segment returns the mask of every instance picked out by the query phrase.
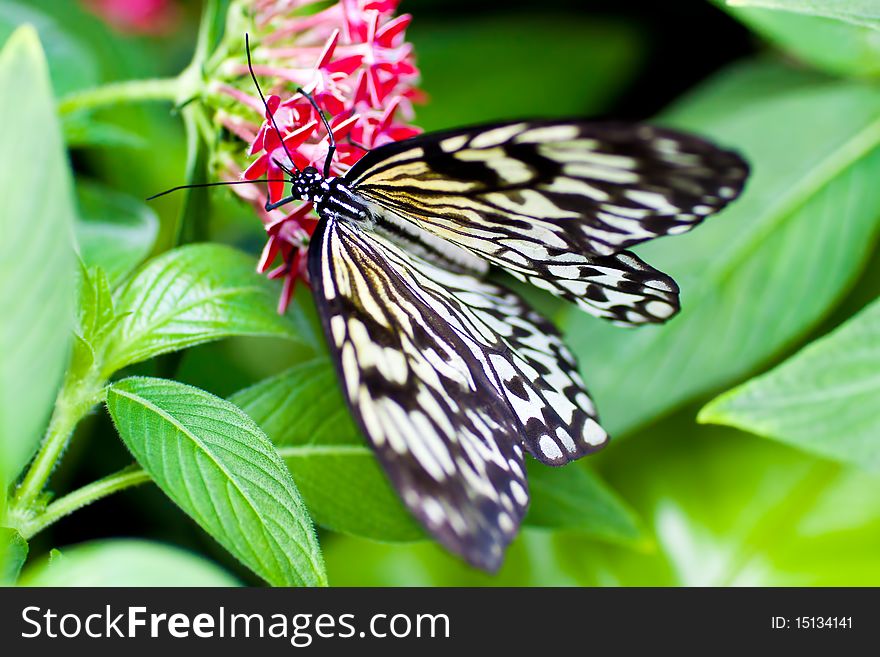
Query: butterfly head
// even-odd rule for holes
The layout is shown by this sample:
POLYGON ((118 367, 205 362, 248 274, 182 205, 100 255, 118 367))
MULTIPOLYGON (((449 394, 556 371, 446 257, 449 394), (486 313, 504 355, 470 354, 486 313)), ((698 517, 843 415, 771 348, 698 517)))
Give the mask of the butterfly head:
POLYGON ((326 194, 326 181, 324 177, 316 168, 309 166, 298 172, 295 176, 291 177, 292 193, 304 200, 309 201, 318 201, 326 194))

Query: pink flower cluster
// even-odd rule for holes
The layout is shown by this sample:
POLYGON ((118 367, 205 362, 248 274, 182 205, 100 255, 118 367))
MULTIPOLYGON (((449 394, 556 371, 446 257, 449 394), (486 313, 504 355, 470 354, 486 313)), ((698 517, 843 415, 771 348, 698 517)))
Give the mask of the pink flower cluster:
MULTIPOLYGON (((306 98, 294 90, 301 86, 327 115, 338 149, 330 167, 331 175, 341 175, 371 148, 418 134, 419 130, 408 123, 412 116, 412 102, 421 98, 416 85, 419 74, 413 60, 412 46, 405 41, 405 30, 411 21, 411 15, 393 16, 399 0, 343 0, 308 15, 309 6, 321 4, 319 0, 250 0, 258 33, 252 36, 253 70, 264 84, 269 113, 264 108, 255 90, 245 92, 239 85, 223 84, 218 90, 264 115, 259 127, 236 113, 220 111, 217 117, 227 129, 250 144, 248 154, 256 157, 241 176, 246 180, 269 179, 268 185, 236 186, 240 195, 251 202, 263 221, 269 237, 258 266, 260 272, 285 281, 278 312, 283 312, 290 302, 297 279, 306 280, 305 253, 316 223, 309 203, 298 203, 266 213, 264 207, 267 196, 274 202, 283 196, 285 175, 278 163, 289 169, 313 166, 322 172, 329 145, 328 134, 316 112, 306 98), (270 123, 270 111, 279 130, 270 123), (283 263, 272 268, 279 256, 283 263)), ((239 81, 250 79, 246 63, 239 64, 233 73, 239 81)))

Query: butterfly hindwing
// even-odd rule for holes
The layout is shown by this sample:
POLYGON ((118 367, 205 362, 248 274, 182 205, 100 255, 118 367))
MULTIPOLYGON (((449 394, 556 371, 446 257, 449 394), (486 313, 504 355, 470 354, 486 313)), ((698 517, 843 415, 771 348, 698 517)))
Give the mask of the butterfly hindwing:
POLYGON ((628 325, 665 321, 678 310, 677 289, 671 279, 624 250, 659 236, 686 232, 740 194, 748 169, 741 157, 694 136, 645 125, 606 123, 524 121, 423 135, 372 150, 344 176, 348 184, 382 211, 410 222, 538 286, 577 303, 590 312, 628 325))
POLYGON ((522 447, 546 463, 561 464, 601 446, 606 439, 569 353, 554 328, 507 290, 469 275, 452 272, 407 252, 388 239, 351 223, 325 219, 319 224, 309 251, 309 273, 328 342, 342 379, 342 388, 356 418, 406 505, 438 540, 473 564, 491 570, 499 565, 504 548, 515 534, 529 502, 522 447))

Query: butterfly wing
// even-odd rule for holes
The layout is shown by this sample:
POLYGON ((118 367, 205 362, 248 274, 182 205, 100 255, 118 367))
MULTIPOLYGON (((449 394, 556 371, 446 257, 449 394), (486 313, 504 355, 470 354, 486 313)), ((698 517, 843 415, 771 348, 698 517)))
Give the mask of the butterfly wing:
POLYGON ((375 205, 378 213, 390 213, 462 247, 521 278, 581 305, 589 312, 627 324, 665 321, 678 310, 677 290, 672 280, 624 249, 659 236, 687 232, 740 194, 749 168, 739 156, 693 136, 652 126, 609 123, 524 121, 423 135, 377 148, 362 158, 345 176, 346 183, 375 205))
POLYGON ((546 463, 561 464, 600 447, 606 441, 573 360, 554 327, 527 308, 515 295, 493 284, 441 268, 407 252, 380 235, 360 229, 355 223, 324 219, 317 227, 309 253, 309 272, 319 312, 353 414, 406 505, 440 542, 478 567, 493 570, 500 564, 504 548, 515 534, 529 502, 522 447, 546 463))

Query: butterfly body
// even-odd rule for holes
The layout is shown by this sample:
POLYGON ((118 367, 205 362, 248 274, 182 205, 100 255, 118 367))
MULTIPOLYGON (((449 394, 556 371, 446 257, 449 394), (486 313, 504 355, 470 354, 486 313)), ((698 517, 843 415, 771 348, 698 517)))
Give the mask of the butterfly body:
POLYGON ((436 539, 480 568, 496 570, 528 507, 525 454, 549 465, 562 465, 600 448, 608 441, 574 360, 556 328, 512 292, 484 277, 492 266, 572 302, 595 315, 627 326, 665 322, 679 310, 678 287, 670 277, 650 267, 626 248, 655 237, 688 231, 739 194, 748 169, 737 155, 691 135, 641 125, 522 121, 425 135, 373 149, 342 176, 328 179, 311 167, 291 177, 292 196, 269 205, 276 207, 296 198, 313 202, 320 219, 309 247, 308 272, 327 341, 352 413, 406 505, 436 539))

